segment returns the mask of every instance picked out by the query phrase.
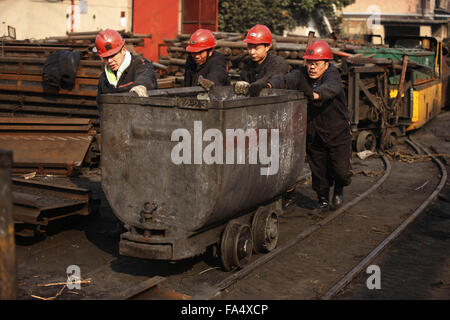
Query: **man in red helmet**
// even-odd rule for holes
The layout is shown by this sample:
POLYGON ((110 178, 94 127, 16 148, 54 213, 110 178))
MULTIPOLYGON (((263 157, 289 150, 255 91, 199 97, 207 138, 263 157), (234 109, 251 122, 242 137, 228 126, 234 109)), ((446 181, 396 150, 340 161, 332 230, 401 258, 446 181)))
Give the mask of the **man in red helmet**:
POLYGON ((351 183, 351 128, 349 124, 349 116, 345 92, 339 72, 335 66, 329 63, 334 58, 331 49, 326 41, 318 40, 309 45, 304 56, 305 66, 284 75, 272 77, 268 82, 268 87, 289 89, 303 91, 308 100, 307 125, 307 138, 306 149, 312 173, 312 186, 318 196, 318 205, 316 209, 316 214, 329 209, 329 188, 334 185, 334 194, 331 202, 335 209, 343 204, 343 189, 351 183))
MULTIPOLYGON (((152 63, 146 59, 140 56, 133 56, 125 47, 125 42, 118 32, 109 28, 100 32, 97 36, 95 42, 98 54, 103 60, 105 64, 104 72, 100 76, 98 85, 97 102, 99 106, 98 99, 101 94, 127 92, 133 92, 137 95, 143 97, 147 96, 147 90, 157 89, 157 80, 152 63)), ((109 237, 118 237, 124 230, 122 221, 117 221, 115 228, 107 233, 109 237)))
POLYGON ((216 42, 213 34, 210 30, 204 29, 198 29, 192 34, 186 50, 189 53, 186 62, 184 80, 184 86, 195 86, 200 85, 208 90, 215 84, 221 86, 229 85, 229 78, 228 76, 225 58, 222 53, 213 50, 216 45, 216 42))
POLYGON ((125 41, 117 31, 108 29, 102 31, 97 35, 95 43, 98 55, 102 58, 105 64, 104 72, 100 76, 98 86, 98 95, 109 93, 130 92, 134 92, 139 96, 147 96, 147 90, 157 89, 157 81, 155 72, 152 63, 143 57, 132 55, 125 47, 125 41))
POLYGON ((247 45, 249 58, 245 62, 240 74, 240 80, 235 85, 235 91, 239 94, 245 94, 248 92, 252 96, 258 96, 261 89, 265 87, 269 78, 274 75, 279 74, 286 74, 289 70, 289 66, 285 59, 279 56, 271 54, 269 51, 272 45, 272 35, 270 30, 267 26, 258 24, 252 27, 248 32, 244 41, 247 45))

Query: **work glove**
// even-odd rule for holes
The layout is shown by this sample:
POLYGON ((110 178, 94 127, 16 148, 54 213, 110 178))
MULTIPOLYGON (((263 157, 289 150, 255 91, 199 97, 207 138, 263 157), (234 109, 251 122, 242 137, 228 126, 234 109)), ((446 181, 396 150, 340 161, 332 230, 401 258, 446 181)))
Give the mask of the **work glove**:
POLYGON ((234 86, 234 92, 239 95, 246 95, 248 92, 250 85, 248 82, 244 81, 237 81, 234 86))
POLYGON ((138 85, 130 89, 130 92, 134 92, 135 93, 140 97, 148 97, 147 90, 147 88, 146 87, 142 85, 138 85))
POLYGON ((209 92, 210 90, 215 84, 213 81, 207 79, 202 76, 200 76, 198 80, 199 85, 207 91, 209 92))
POLYGON ((264 81, 256 81, 250 85, 248 92, 251 97, 255 97, 259 96, 260 93, 263 88, 267 88, 267 83, 264 81))
POLYGON ((315 101, 314 100, 314 96, 313 91, 311 87, 307 81, 303 73, 304 72, 299 72, 299 90, 304 92, 305 97, 307 98, 309 102, 315 101))

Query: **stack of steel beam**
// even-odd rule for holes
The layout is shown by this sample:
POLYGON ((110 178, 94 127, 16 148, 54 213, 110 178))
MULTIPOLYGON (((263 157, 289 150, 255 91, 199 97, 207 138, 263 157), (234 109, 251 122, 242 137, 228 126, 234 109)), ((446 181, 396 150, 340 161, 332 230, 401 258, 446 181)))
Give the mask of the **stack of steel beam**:
MULTIPOLYGON (((95 43, 95 38, 99 31, 93 32, 71 33, 63 37, 49 37, 45 39, 36 41, 26 40, 22 41, 14 40, 2 40, 2 45, 0 49, 0 116, 13 117, 71 117, 91 119, 97 131, 99 131, 98 109, 96 103, 98 79, 103 69, 103 63, 94 51, 95 43), (55 87, 46 86, 42 76, 44 64, 48 56, 56 50, 77 51, 81 53, 81 59, 76 73, 75 84, 72 90, 67 90, 55 87)), ((125 40, 127 49, 136 55, 135 46, 140 46, 144 44, 144 39, 152 36, 136 34, 119 31, 125 40)), ((176 86, 176 77, 166 75, 161 79, 161 72, 165 67, 155 63, 158 79, 159 88, 168 88, 176 86)))
POLYGON ((25 116, 29 115, 40 116, 52 116, 75 117, 89 118, 98 122, 98 112, 96 104, 96 99, 98 78, 101 72, 101 61, 82 59, 79 64, 76 76, 74 88, 69 90, 46 86, 43 81, 42 73, 46 57, 0 56, 0 115, 5 116, 25 116))
POLYGON ((90 119, 43 117, 38 118, 4 117, 0 117, 0 148, 13 151, 13 173, 24 173, 35 172, 39 174, 55 174, 74 175, 81 166, 85 165, 94 166, 98 165, 99 159, 99 150, 97 134, 93 127, 90 119))
POLYGON ((33 237, 38 234, 45 232, 46 228, 52 221, 66 218, 67 216, 78 215, 87 216, 95 209, 97 204, 93 202, 90 191, 86 188, 72 187, 40 181, 33 181, 16 178, 12 179, 12 191, 13 215, 15 226, 15 234, 24 237, 33 237))

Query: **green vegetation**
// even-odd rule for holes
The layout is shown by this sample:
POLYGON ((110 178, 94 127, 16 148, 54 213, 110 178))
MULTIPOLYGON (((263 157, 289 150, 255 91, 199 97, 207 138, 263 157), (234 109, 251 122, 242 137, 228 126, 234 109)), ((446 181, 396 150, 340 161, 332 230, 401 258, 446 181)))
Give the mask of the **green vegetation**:
POLYGON ((282 34, 283 30, 293 29, 297 26, 306 25, 311 18, 315 18, 324 14, 329 17, 333 27, 340 23, 334 16, 333 3, 339 11, 339 9, 349 4, 354 2, 354 0, 260 0, 219 0, 219 31, 246 33, 254 24, 266 24, 275 34, 282 34))

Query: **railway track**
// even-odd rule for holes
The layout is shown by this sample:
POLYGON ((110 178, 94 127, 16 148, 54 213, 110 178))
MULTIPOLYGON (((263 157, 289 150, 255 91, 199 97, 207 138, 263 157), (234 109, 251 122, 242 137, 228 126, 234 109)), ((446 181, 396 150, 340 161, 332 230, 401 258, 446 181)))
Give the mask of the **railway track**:
MULTIPOLYGON (((188 276, 190 278, 188 286, 196 286, 195 290, 189 290, 186 286, 182 287, 172 284, 178 281, 169 277, 165 282, 160 282, 158 286, 149 286, 148 291, 144 290, 138 285, 135 289, 131 289, 132 292, 136 292, 132 299, 160 299, 165 297, 164 292, 171 291, 180 294, 180 292, 190 292, 177 297, 184 299, 207 300, 220 298, 221 292, 228 288, 238 281, 244 278, 271 260, 276 258, 295 245, 308 237, 341 215, 377 189, 387 178, 391 171, 391 165, 389 160, 384 156, 381 157, 385 170, 383 176, 380 178, 365 191, 325 218, 313 224, 298 234, 283 242, 275 249, 269 253, 260 255, 240 270, 230 273, 225 273, 214 267, 199 272, 197 276, 192 274, 188 276), (216 271, 216 277, 207 277, 210 279, 205 279, 204 274, 210 271, 216 271), (164 294, 154 293, 156 291, 164 294)), ((280 238, 283 233, 283 228, 280 231, 280 238)), ((308 179, 308 176, 303 177, 308 179)), ((171 296, 176 298, 176 295, 171 296)))
POLYGON ((440 160, 434 156, 429 154, 431 153, 418 143, 410 139, 405 141, 413 147, 418 154, 423 153, 430 156, 439 168, 441 172, 441 177, 439 183, 434 190, 418 208, 399 226, 360 262, 356 267, 351 270, 343 277, 330 289, 320 298, 326 300, 332 299, 335 296, 347 285, 373 261, 380 255, 382 251, 390 245, 420 214, 422 214, 429 204, 436 198, 443 188, 447 179, 447 172, 444 166, 440 160))
MULTIPOLYGON (((300 289, 296 290, 294 288, 290 294, 297 294, 295 299, 332 299, 338 293, 360 273, 396 238, 405 230, 408 225, 418 217, 437 196, 445 184, 447 178, 447 174, 444 167, 436 157, 432 157, 441 172, 441 176, 439 181, 433 190, 428 190, 426 199, 416 204, 417 209, 410 213, 402 215, 402 220, 393 232, 382 232, 388 235, 378 239, 379 245, 375 245, 375 249, 367 250, 368 254, 356 256, 358 261, 346 270, 337 270, 336 264, 330 263, 340 259, 340 264, 345 265, 345 261, 356 260, 344 251, 346 250, 351 253, 355 253, 355 245, 349 243, 348 248, 342 248, 342 252, 335 254, 342 257, 327 260, 327 258, 323 258, 323 265, 317 264, 317 261, 312 261, 301 263, 297 266, 300 269, 313 268, 322 269, 322 272, 304 272, 305 280, 310 279, 309 276, 313 276, 315 280, 306 281, 302 282, 300 276, 296 281, 303 283, 304 287, 312 286, 316 283, 315 290, 300 289), (325 276, 325 269, 330 270, 329 275, 325 276), (336 277, 338 272, 342 272, 342 276, 336 277)), ((315 226, 316 233, 316 237, 302 247, 302 244, 296 246, 297 256, 306 257, 311 252, 304 248, 314 241, 317 245, 314 247, 317 248, 320 244, 329 250, 334 246, 329 244, 332 241, 347 239, 349 237, 341 236, 333 236, 329 233, 336 229, 336 227, 330 227, 320 235, 319 228, 315 226)), ((242 290, 238 290, 240 286, 247 287, 255 282, 251 280, 244 280, 245 283, 238 284, 222 297, 226 299, 234 299, 238 296, 242 298, 242 290)), ((342 229, 349 226, 345 219, 349 220, 351 215, 356 215, 364 210, 355 210, 348 208, 342 208, 342 210, 350 210, 341 220, 338 227, 342 229)), ((223 282, 216 292, 223 292, 226 288, 231 286, 232 281, 223 282)), ((335 219, 334 215, 344 213, 342 212, 336 212, 319 223, 326 224, 335 219)), ((424 149, 416 143, 406 140, 418 152, 424 149)), ((257 278, 262 278, 274 264, 259 272, 257 278)), ((280 257, 278 263, 279 266, 289 259, 280 257)), ((276 285, 271 290, 280 291, 285 288, 276 285)), ((260 295, 253 298, 267 299, 265 295, 260 295)), ((292 252, 284 255, 288 257, 296 256, 292 252)), ((242 269, 241 273, 250 274, 242 269)), ((384 177, 386 177, 387 173, 391 170, 386 170, 384 177)), ((315 235, 308 232, 309 237, 315 235)), ((244 299, 250 298, 244 294, 244 299)), ((333 256, 331 252, 327 255, 333 256)), ((304 238, 299 235, 298 238, 304 238)))
POLYGON ((364 192, 328 216, 324 219, 319 221, 300 233, 296 236, 274 250, 249 264, 244 268, 236 272, 223 280, 212 290, 212 294, 205 296, 198 296, 197 299, 211 299, 219 295, 224 290, 240 279, 244 277, 260 266, 281 254, 299 242, 305 239, 315 232, 341 215, 374 191, 387 179, 391 171, 391 165, 388 159, 384 155, 382 157, 385 167, 385 171, 382 177, 373 185, 364 192))
MULTIPOLYGON (((288 241, 279 246, 271 252, 261 256, 257 259, 251 262, 243 268, 227 276, 215 285, 208 288, 204 288, 202 292, 192 297, 195 300, 207 300, 220 298, 221 292, 228 288, 241 279, 242 279, 269 261, 275 258, 299 242, 307 238, 315 232, 340 216, 377 189, 382 185, 389 175, 392 169, 390 162, 386 156, 381 156, 385 170, 383 176, 377 180, 375 184, 334 212, 318 222, 312 225, 288 241)), ((158 299, 164 296, 154 292, 162 291, 158 286, 149 286, 148 291, 144 290, 139 291, 139 286, 135 289, 131 290, 137 293, 131 298, 144 298, 146 295, 150 299, 158 299)), ((192 298, 186 295, 182 295, 183 299, 192 298)), ((176 298, 175 294, 173 297, 176 298)))
MULTIPOLYGON (((113 287, 115 293, 134 288, 139 291, 138 284, 156 276, 166 278, 158 286, 162 289, 172 290, 190 297, 195 297, 195 291, 210 292, 211 285, 223 280, 231 274, 224 272, 219 268, 220 260, 208 254, 174 264, 166 262, 136 259, 120 256, 117 252, 117 240, 113 240, 105 236, 105 231, 113 228, 112 222, 104 220, 112 219, 112 212, 102 212, 97 220, 93 220, 85 224, 75 225, 63 232, 49 235, 44 241, 33 244, 19 244, 18 252, 19 274, 19 283, 23 284, 19 299, 26 299, 30 297, 30 293, 43 296, 50 295, 50 291, 35 290, 37 285, 42 283, 42 279, 48 278, 58 282, 64 279, 66 266, 75 262, 81 266, 84 278, 92 278, 96 285, 83 286, 83 298, 90 299, 109 299, 113 287), (39 265, 29 263, 43 257, 39 265), (194 290, 184 292, 185 287, 190 287, 194 290), (197 274, 200 278, 199 284, 190 285, 198 280, 197 274), (33 278, 40 273, 39 278, 33 278)), ((288 234, 281 236, 280 245, 290 238, 288 234)), ((371 160, 381 169, 382 165, 380 159, 371 160)), ((59 299, 70 299, 74 297, 63 295, 59 299)), ((367 180, 367 186, 372 184, 367 180)))
MULTIPOLYGON (((259 274, 259 280, 270 271, 263 271, 273 269, 273 265, 281 263, 290 252, 297 251, 299 246, 308 246, 317 241, 319 233, 330 234, 333 230, 333 224, 341 224, 347 216, 353 214, 353 208, 361 205, 361 201, 372 197, 395 170, 386 156, 380 159, 373 159, 370 168, 383 175, 376 179, 361 175, 361 182, 355 193, 359 193, 353 199, 349 197, 345 206, 330 213, 322 219, 309 215, 308 205, 287 210, 286 217, 281 216, 280 237, 278 248, 265 255, 255 255, 250 263, 242 269, 231 273, 223 272, 217 259, 208 254, 174 264, 166 262, 150 261, 118 256, 114 242, 110 240, 107 248, 96 240, 97 235, 84 238, 83 234, 72 230, 69 234, 58 234, 48 241, 48 248, 44 245, 37 249, 39 253, 48 257, 51 262, 53 253, 61 259, 63 252, 73 254, 72 250, 66 250, 70 245, 79 247, 75 256, 83 255, 83 259, 78 261, 83 267, 83 278, 89 278, 94 281, 89 285, 83 286, 80 296, 61 295, 61 299, 81 298, 86 299, 147 299, 234 299, 233 292, 240 286, 246 286, 249 278, 253 278, 259 274), (101 255, 96 247, 102 247, 101 255), (58 247, 52 244, 59 240, 58 247)), ((300 188, 301 195, 297 202, 307 203, 309 198, 309 209, 311 205, 312 195, 307 194, 310 186, 305 185, 300 188)), ((19 267, 19 278, 24 281, 24 272, 21 273, 19 267)), ((61 266, 69 264, 63 260, 59 261, 61 266)), ((253 299, 268 297, 258 297, 251 292, 253 299)), ((56 277, 50 271, 48 278, 56 277)), ((364 169, 364 163, 361 162, 360 169, 364 169)), ((298 296, 300 300, 309 296, 298 296)), ((91 231, 84 229, 86 235, 91 231)))

